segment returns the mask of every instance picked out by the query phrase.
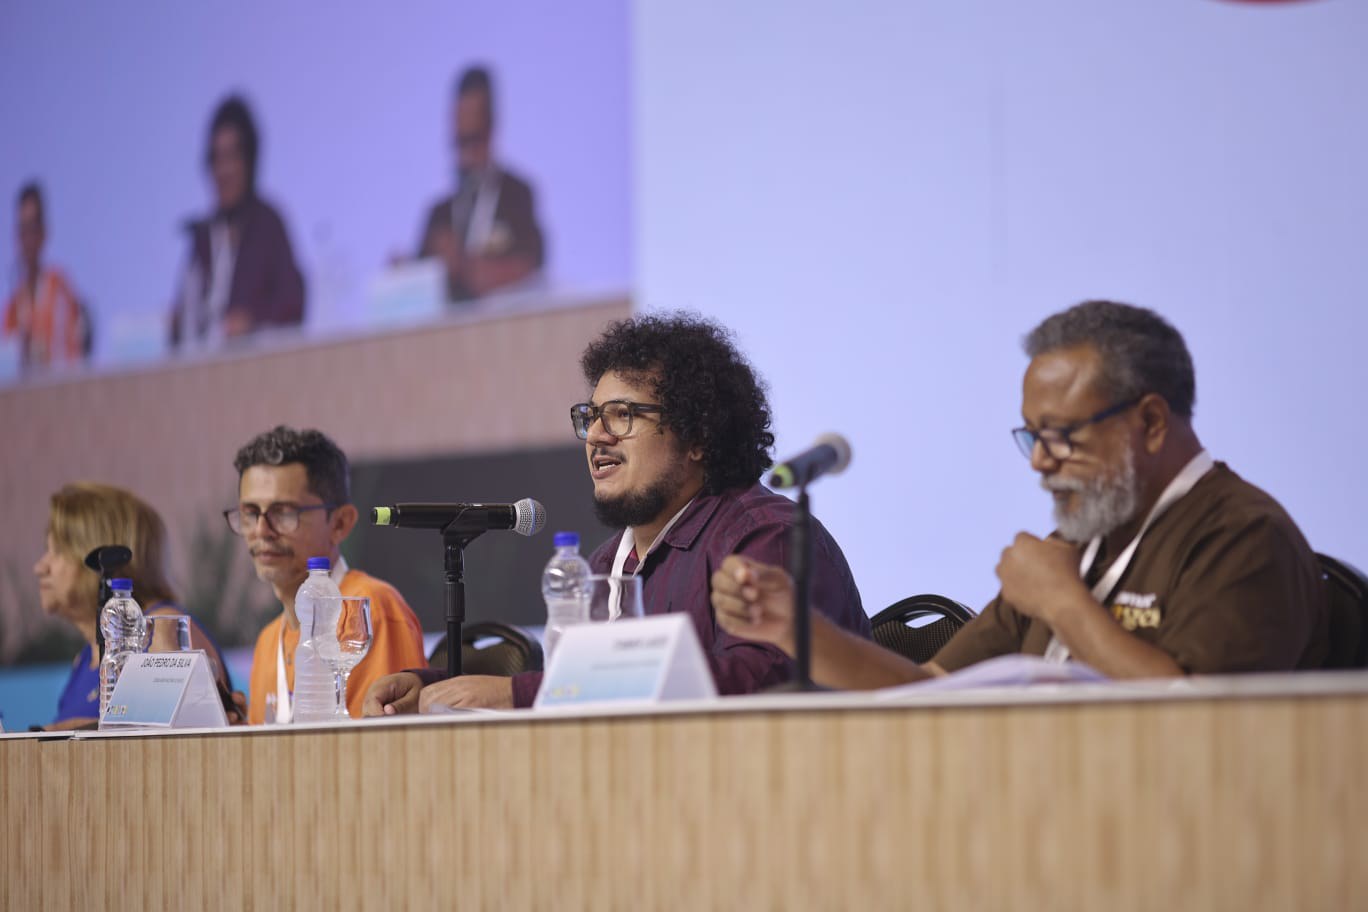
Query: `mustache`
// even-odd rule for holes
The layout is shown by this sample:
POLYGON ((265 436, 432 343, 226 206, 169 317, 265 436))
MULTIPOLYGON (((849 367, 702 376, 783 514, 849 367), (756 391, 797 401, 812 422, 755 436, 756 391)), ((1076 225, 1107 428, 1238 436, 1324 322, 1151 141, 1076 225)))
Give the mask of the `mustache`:
POLYGON ((607 457, 621 462, 625 462, 624 454, 600 447, 596 447, 592 453, 590 458, 607 457))
POLYGON ((1088 483, 1084 480, 1055 477, 1042 477, 1039 484, 1043 490, 1053 493, 1058 492, 1074 492, 1085 491, 1088 487, 1088 483))
POLYGON ((280 547, 258 547, 250 549, 249 553, 253 558, 265 553, 289 557, 294 555, 293 549, 280 547))

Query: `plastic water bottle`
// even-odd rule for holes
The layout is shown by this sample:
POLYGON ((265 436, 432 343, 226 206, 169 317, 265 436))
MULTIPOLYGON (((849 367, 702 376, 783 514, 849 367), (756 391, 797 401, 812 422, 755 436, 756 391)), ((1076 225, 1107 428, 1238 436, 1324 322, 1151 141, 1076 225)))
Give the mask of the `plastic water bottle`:
POLYGON ((317 598, 341 595, 340 590, 330 575, 330 561, 328 557, 313 557, 308 560, 309 575, 299 588, 295 597, 295 612, 301 624, 299 641, 296 647, 294 657, 293 722, 320 722, 333 720, 338 704, 336 677, 333 671, 320 656, 316 642, 312 637, 312 624, 317 608, 317 598))
POLYGON ((107 712, 110 698, 128 657, 146 650, 147 622, 140 607, 132 595, 132 581, 126 578, 117 578, 110 581, 112 595, 101 610, 100 625, 104 638, 104 652, 100 664, 100 715, 103 719, 107 712))
POLYGON ((543 640, 546 655, 549 659, 565 628, 588 620, 589 598, 587 579, 592 573, 588 563, 579 553, 579 534, 574 532, 557 532, 554 537, 555 552, 544 571, 542 579, 542 592, 547 608, 547 621, 543 640))

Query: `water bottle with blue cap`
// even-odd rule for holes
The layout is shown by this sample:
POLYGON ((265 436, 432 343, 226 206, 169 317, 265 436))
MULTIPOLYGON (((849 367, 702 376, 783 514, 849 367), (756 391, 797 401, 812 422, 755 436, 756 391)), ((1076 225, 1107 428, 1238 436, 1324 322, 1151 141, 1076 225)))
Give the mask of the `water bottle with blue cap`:
POLYGON ((547 608, 547 621, 543 639, 545 654, 548 660, 567 626, 587 622, 589 605, 588 578, 591 574, 591 568, 579 551, 580 538, 577 532, 557 532, 554 537, 555 552, 546 566, 542 580, 542 592, 547 608))
POLYGON ((314 614, 319 608, 318 599, 326 597, 339 597, 341 593, 336 583, 332 580, 330 559, 325 556, 308 558, 309 575, 296 592, 294 610, 300 622, 300 637, 294 653, 294 685, 292 697, 292 716, 294 722, 323 722, 332 720, 336 713, 338 702, 336 677, 320 655, 318 645, 312 636, 314 614))
POLYGON ((132 580, 127 578, 115 578, 110 581, 111 596, 102 609, 100 617, 100 628, 104 638, 104 649, 100 665, 100 717, 106 716, 111 695, 127 660, 132 655, 145 651, 147 647, 147 622, 140 607, 132 595, 132 580))

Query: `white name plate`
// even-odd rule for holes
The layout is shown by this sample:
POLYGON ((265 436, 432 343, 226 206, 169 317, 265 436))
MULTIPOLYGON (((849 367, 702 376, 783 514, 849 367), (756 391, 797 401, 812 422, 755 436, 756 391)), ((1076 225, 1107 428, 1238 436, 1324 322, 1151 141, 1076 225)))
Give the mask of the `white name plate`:
POLYGON ((684 614, 669 614, 639 619, 573 625, 564 631, 545 674, 533 708, 538 709, 607 703, 620 704, 650 704, 670 700, 716 698, 715 684, 689 617, 684 614))
POLYGON ((226 727, 227 721, 207 658, 202 650, 185 652, 145 653, 132 655, 124 666, 110 699, 108 710, 100 719, 99 728, 103 730, 144 727, 179 728, 203 728, 226 727))

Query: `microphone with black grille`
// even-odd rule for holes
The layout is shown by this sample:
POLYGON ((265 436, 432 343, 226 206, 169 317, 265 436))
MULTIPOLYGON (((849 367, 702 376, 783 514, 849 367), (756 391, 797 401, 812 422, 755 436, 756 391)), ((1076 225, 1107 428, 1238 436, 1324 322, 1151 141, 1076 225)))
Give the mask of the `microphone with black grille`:
POLYGON ((527 498, 511 504, 453 503, 403 503, 372 508, 372 522, 378 526, 438 529, 455 533, 474 533, 497 530, 510 530, 524 536, 530 536, 540 531, 546 525, 546 510, 540 502, 527 498))

